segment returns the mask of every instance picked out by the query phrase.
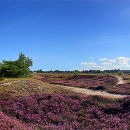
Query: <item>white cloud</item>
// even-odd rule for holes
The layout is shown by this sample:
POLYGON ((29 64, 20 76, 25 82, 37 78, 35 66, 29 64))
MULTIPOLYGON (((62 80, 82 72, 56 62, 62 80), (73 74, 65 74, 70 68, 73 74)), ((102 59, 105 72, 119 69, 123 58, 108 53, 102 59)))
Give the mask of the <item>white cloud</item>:
POLYGON ((103 67, 98 65, 94 66, 91 66, 91 70, 103 70, 103 67))
POLYGON ((113 65, 111 69, 123 69, 118 65, 113 65))
POLYGON ((92 62, 82 62, 81 64, 86 67, 86 69, 96 70, 100 70, 101 68, 101 66, 97 65, 97 63, 90 61, 92 62))
POLYGON ((108 59, 106 58, 101 58, 98 60, 102 61, 106 61, 108 59))
POLYGON ((99 63, 91 62, 93 61, 89 62, 83 62, 80 64, 86 68, 83 69, 90 69, 88 70, 92 69, 99 70, 103 70, 107 69, 105 70, 110 69, 130 69, 130 62, 129 64, 130 58, 119 56, 121 57, 118 57, 114 59, 101 58, 99 59, 99 63))
POLYGON ((130 58, 123 57, 119 57, 118 56, 117 61, 119 64, 119 65, 123 66, 127 66, 129 61, 130 61, 130 58))
POLYGON ((81 64, 84 65, 91 66, 98 65, 94 62, 82 62, 81 64))
POLYGON ((110 59, 106 61, 110 63, 115 63, 116 61, 116 59, 110 59))
POLYGON ((106 66, 111 66, 113 64, 109 62, 102 62, 101 65, 106 66))
POLYGON ((115 62, 116 64, 116 59, 107 59, 109 60, 106 59, 105 61, 100 64, 104 66, 104 68, 105 68, 114 64, 115 62))

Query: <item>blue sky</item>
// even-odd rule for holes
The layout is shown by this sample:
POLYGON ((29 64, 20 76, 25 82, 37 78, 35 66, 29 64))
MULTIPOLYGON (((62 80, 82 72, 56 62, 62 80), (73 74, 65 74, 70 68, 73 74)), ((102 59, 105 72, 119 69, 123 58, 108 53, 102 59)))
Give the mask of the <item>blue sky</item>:
POLYGON ((52 0, 46 1, 42 0, 37 1, 33 0, 23 0, 19 1, 13 0, 1 0, 0 3, 0 61, 2 62, 3 59, 10 60, 16 60, 20 52, 22 52, 33 60, 33 67, 31 67, 32 70, 36 70, 40 69, 45 70, 72 70, 79 69, 77 70, 90 69, 130 69, 130 30, 130 1, 126 0, 91 0, 80 0, 82 1, 74 0, 52 0))

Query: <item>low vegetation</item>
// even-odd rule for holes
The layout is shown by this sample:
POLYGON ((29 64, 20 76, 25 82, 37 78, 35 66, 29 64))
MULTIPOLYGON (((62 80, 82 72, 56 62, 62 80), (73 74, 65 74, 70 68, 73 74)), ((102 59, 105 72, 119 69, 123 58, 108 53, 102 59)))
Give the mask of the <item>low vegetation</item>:
MULTIPOLYGON (((66 74, 39 74, 36 76, 38 77, 34 76, 35 79, 50 83, 51 84, 56 84, 68 86, 78 87, 82 88, 86 88, 94 90, 101 90, 111 93, 117 94, 130 95, 130 82, 126 82, 125 84, 117 84, 118 81, 116 76, 115 75, 111 75, 99 74, 101 75, 93 74, 84 74, 80 75, 66 74)), ((128 76, 127 74, 127 78, 128 80, 128 76)))
MULTIPOLYGON (((129 130, 130 126, 130 96, 123 98, 108 98, 104 96, 96 96, 85 95, 71 91, 68 89, 64 89, 63 85, 67 87, 69 86, 83 88, 91 89, 94 91, 105 91, 113 93, 129 95, 130 93, 129 87, 130 89, 129 75, 125 76, 123 73, 121 76, 126 81, 125 84, 117 84, 118 81, 116 75, 100 74, 81 74, 80 72, 76 71, 70 74, 66 73, 62 74, 51 73, 47 74, 35 74, 31 77, 25 78, 13 78, 16 77, 24 77, 29 76, 29 73, 17 75, 16 73, 12 73, 13 68, 18 67, 14 72, 18 72, 19 68, 16 63, 22 58, 20 58, 16 61, 10 61, 4 62, 0 65, 2 66, 1 70, 6 67, 5 71, 0 71, 8 78, 2 77, 0 81, 0 129, 5 130, 89 130, 129 130), (10 78, 8 77, 13 76, 10 78)), ((19 56, 24 58, 21 63, 24 64, 30 59, 25 57, 25 55, 21 54, 19 56)), ((25 66, 28 72, 30 72, 29 67, 32 62, 29 62, 28 66, 25 66)))
MULTIPOLYGON (((57 94, 51 94, 44 93, 40 94, 27 96, 14 97, 11 99, 1 100, 0 103, 0 108, 2 112, 2 114, 5 113, 7 118, 14 118, 18 120, 18 121, 22 121, 23 124, 26 124, 25 130, 28 125, 29 125, 34 129, 57 130, 55 129, 62 130, 60 129, 68 130, 73 129, 71 130, 76 130, 80 129, 84 130, 89 129, 93 130, 102 129, 123 130, 128 130, 129 127, 130 129, 130 121, 129 123, 130 118, 130 114, 129 110, 130 104, 130 98, 128 97, 124 99, 117 100, 111 99, 111 100, 104 97, 96 96, 80 96, 75 94, 71 95, 57 94)), ((6 126, 12 128, 16 129, 17 125, 13 124, 15 125, 10 124, 6 126)), ((4 122, 8 121, 8 119, 7 119, 2 122, 4 122)), ((23 125, 22 127, 17 129, 22 129, 23 125)))

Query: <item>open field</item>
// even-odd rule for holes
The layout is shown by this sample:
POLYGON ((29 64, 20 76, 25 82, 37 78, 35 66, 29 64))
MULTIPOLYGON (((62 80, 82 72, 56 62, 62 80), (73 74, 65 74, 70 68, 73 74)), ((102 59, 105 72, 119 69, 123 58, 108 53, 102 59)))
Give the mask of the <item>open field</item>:
POLYGON ((30 78, 13 78, 1 79, 0 84, 0 122, 1 122, 0 126, 1 130, 37 130, 90 130, 88 129, 95 130, 129 130, 130 126, 130 110, 129 112, 130 104, 130 97, 126 95, 129 94, 129 75, 126 75, 127 79, 125 79, 125 74, 123 77, 125 84, 118 84, 118 80, 116 75, 84 75, 62 74, 35 74, 30 78), (108 93, 108 92, 114 93, 112 95, 108 93), (123 95, 116 95, 121 94, 123 95))
POLYGON ((65 74, 40 74, 36 76, 34 76, 35 79, 40 80, 44 82, 47 82, 51 84, 57 84, 67 86, 69 86, 81 88, 86 88, 94 90, 99 90, 104 91, 115 94, 130 95, 130 77, 129 75, 123 75, 122 77, 124 84, 117 83, 119 82, 117 77, 120 77, 116 75, 107 75, 101 74, 99 75, 95 74, 81 75, 65 74))

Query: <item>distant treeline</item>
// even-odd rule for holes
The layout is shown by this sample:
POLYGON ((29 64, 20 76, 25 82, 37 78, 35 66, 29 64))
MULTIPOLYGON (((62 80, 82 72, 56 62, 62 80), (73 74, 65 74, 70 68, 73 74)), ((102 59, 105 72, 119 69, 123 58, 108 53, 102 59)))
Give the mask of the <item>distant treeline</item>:
POLYGON ((102 70, 104 71, 98 70, 86 70, 80 71, 76 70, 72 71, 63 71, 57 70, 51 71, 53 70, 48 71, 44 71, 41 69, 39 70, 35 70, 34 73, 74 73, 78 71, 79 73, 86 74, 102 74, 115 73, 119 73, 120 72, 121 73, 130 74, 130 70, 122 70, 118 69, 112 70, 102 70))

